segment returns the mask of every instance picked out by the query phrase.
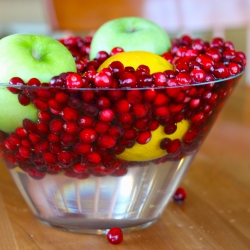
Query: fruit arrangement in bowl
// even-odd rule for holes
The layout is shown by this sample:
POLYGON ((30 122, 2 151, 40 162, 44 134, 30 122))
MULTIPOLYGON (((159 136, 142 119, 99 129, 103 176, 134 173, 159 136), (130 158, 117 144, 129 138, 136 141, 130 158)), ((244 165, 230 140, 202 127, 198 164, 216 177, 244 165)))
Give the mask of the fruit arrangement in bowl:
POLYGON ((184 175, 222 108, 244 71, 246 60, 244 53, 235 50, 233 43, 216 37, 210 42, 192 38, 186 35, 171 41, 167 33, 154 23, 141 18, 130 17, 112 20, 106 23, 97 30, 93 37, 71 37, 59 40, 40 35, 20 34, 11 35, 0 40, 0 154, 15 182, 34 215, 44 224, 69 231, 92 233, 105 233, 107 229, 118 227, 128 231, 142 228, 150 225, 158 219, 184 175))

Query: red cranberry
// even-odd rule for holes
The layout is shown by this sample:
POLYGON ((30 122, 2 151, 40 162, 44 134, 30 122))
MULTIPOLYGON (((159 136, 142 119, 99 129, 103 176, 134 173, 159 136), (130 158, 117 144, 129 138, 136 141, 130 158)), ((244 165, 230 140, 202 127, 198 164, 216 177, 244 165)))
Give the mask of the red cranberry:
POLYGON ((148 127, 148 128, 149 131, 153 131, 157 129, 159 126, 159 121, 157 120, 153 120, 148 127))
POLYGON ((57 135, 53 133, 50 133, 48 136, 48 140, 52 143, 56 143, 60 141, 60 137, 57 135))
POLYGON ((28 136, 28 132, 25 128, 19 127, 15 129, 15 134, 20 137, 27 137, 28 136))
POLYGON ((63 109, 61 113, 63 119, 67 121, 73 121, 77 120, 79 113, 76 109, 70 107, 67 107, 63 108, 63 109))
POLYGON ((176 78, 177 80, 180 85, 184 85, 191 84, 192 82, 192 80, 189 74, 187 73, 180 73, 176 75, 176 78))
POLYGON ((70 134, 65 132, 61 134, 60 141, 63 146, 67 147, 71 146, 75 144, 77 140, 77 138, 75 134, 70 134))
POLYGON ((121 62, 117 61, 114 61, 110 63, 109 67, 112 71, 115 76, 120 76, 124 71, 124 66, 121 62))
POLYGON ((176 74, 176 72, 172 70, 165 70, 164 73, 168 79, 172 79, 175 78, 176 74))
POLYGON ((74 164, 72 168, 73 168, 73 172, 74 171, 77 173, 82 173, 87 172, 88 168, 82 163, 78 162, 74 164))
POLYGON ((117 119, 119 123, 124 124, 131 124, 133 121, 133 117, 128 111, 127 113, 123 113, 119 115, 118 115, 117 119))
POLYGON ((205 54, 200 54, 196 59, 197 62, 201 64, 203 69, 209 72, 212 67, 213 67, 214 63, 211 57, 205 54))
POLYGON ((79 131, 79 127, 77 123, 73 121, 66 121, 63 126, 63 128, 65 131, 66 132, 70 134, 74 134, 78 132, 79 131))
POLYGON ((168 96, 167 96, 163 93, 159 92, 161 93, 157 93, 155 98, 153 104, 155 107, 167 105, 167 102, 168 104, 170 100, 169 100, 168 96))
POLYGON ((94 126, 94 129, 97 133, 102 134, 106 133, 109 129, 110 127, 110 123, 102 121, 97 121, 94 126))
POLYGON ((186 143, 190 143, 194 141, 198 135, 199 133, 199 129, 197 128, 190 128, 186 133, 184 136, 184 138, 183 138, 186 143))
POLYGON ((185 54, 185 57, 189 59, 190 60, 188 61, 193 60, 198 56, 199 52, 197 50, 193 49, 188 49, 185 54))
POLYGON ((179 139, 176 139, 172 141, 171 144, 167 150, 168 153, 176 153, 180 150, 181 146, 181 143, 179 139))
POLYGON ((39 180, 45 177, 46 173, 40 172, 34 169, 29 168, 27 172, 29 176, 33 178, 34 179, 39 180))
POLYGON ((147 116, 142 117, 138 119, 134 122, 134 125, 135 129, 140 130, 138 131, 143 131, 148 130, 148 128, 150 124, 151 120, 151 116, 147 115, 147 116))
POLYGON ((34 143, 38 143, 41 139, 41 136, 38 134, 34 133, 30 133, 29 136, 30 141, 34 143))
POLYGON ((115 138, 119 138, 120 137, 124 134, 124 130, 123 128, 119 126, 114 125, 110 127, 108 131, 108 133, 111 137, 115 138))
POLYGON ((43 155, 43 158, 47 163, 55 165, 57 163, 57 159, 56 155, 52 154, 54 153, 49 152, 45 152, 43 155))
POLYGON ((105 61, 109 56, 109 54, 105 51, 99 51, 96 56, 97 61, 101 63, 105 61))
POLYGON ((58 88, 61 88, 65 86, 65 82, 64 79, 60 76, 56 76, 52 77, 49 83, 50 90, 54 92, 57 92, 61 90, 58 88))
POLYGON ((235 75, 239 73, 240 73, 241 70, 240 69, 239 65, 237 63, 231 62, 230 64, 229 62, 228 68, 231 75, 235 75))
POLYGON ((215 76, 215 77, 220 78, 226 78, 230 76, 230 74, 228 68, 221 62, 217 62, 214 66, 214 68, 212 72, 215 76))
POLYGON ((120 244, 123 240, 123 233, 121 229, 119 228, 113 228, 109 230, 107 234, 107 238, 110 243, 113 244, 120 244))
POLYGON ((85 143, 90 143, 94 142, 97 138, 97 133, 94 129, 90 128, 86 128, 82 130, 81 130, 79 134, 79 138, 85 143))
POLYGON ((53 119, 50 123, 50 131, 53 133, 59 134, 63 132, 63 126, 64 122, 61 120, 57 119, 53 119))
POLYGON ((75 153, 83 155, 90 153, 92 151, 92 147, 91 144, 87 144, 83 142, 80 142, 78 143, 73 146, 73 151, 74 149, 75 153))
POLYGON ((47 122, 49 122, 51 119, 51 114, 47 111, 39 111, 38 113, 38 117, 40 121, 47 122))
POLYGON ((158 106, 160 107, 156 107, 154 111, 155 115, 160 118, 163 118, 168 116, 169 115, 169 111, 168 107, 164 106, 158 106))
POLYGON ((177 125, 173 123, 172 124, 168 124, 168 125, 164 127, 164 132, 169 135, 174 133, 177 129, 177 125))
POLYGON ((110 108, 111 104, 110 100, 106 97, 104 96, 100 96, 102 97, 98 98, 97 103, 98 107, 103 110, 103 109, 107 109, 110 108))
POLYGON ((132 88, 136 87, 136 78, 133 73, 129 72, 126 72, 126 71, 122 73, 119 79, 120 88, 121 87, 128 87, 132 88))
POLYGON ((44 152, 49 150, 49 141, 45 140, 41 142, 40 141, 37 145, 36 143, 36 148, 38 152, 39 153, 44 152))
POLYGON ((106 122, 110 122, 115 118, 115 114, 112 109, 104 109, 100 111, 99 116, 99 120, 102 121, 106 122))
POLYGON ((146 102, 150 102, 154 101, 155 98, 157 93, 155 90, 156 89, 148 89, 144 91, 143 92, 143 100, 146 102))
POLYGON ((221 56, 222 57, 220 52, 218 48, 214 47, 212 48, 208 48, 206 51, 206 55, 210 56, 214 62, 217 62, 221 60, 221 56))
POLYGON ((198 38, 199 39, 194 39, 192 42, 192 49, 194 49, 198 51, 199 52, 200 52, 204 51, 205 47, 204 45, 204 41, 203 40, 198 38))
POLYGON ((18 93, 18 100, 21 105, 26 106, 30 104, 30 99, 26 94, 22 93, 18 93))
MULTIPOLYGON (((19 146, 20 146, 21 142, 21 139, 17 136, 15 134, 11 134, 9 137, 9 141, 10 141, 12 145, 19 146)), ((8 142, 8 139, 7 140, 8 142)))
POLYGON ((66 86, 69 88, 82 88, 83 86, 82 77, 77 73, 69 73, 66 78, 66 86))
POLYGON ((91 103, 95 98, 95 91, 93 90, 86 90, 82 92, 81 95, 82 101, 86 103, 91 103))
POLYGON ((87 116, 81 116, 78 120, 79 125, 83 128, 85 128, 92 127, 95 123, 95 122, 94 118, 87 116))
POLYGON ((137 104, 136 104, 132 106, 131 111, 135 117, 139 118, 144 116, 146 115, 148 110, 146 105, 141 103, 137 104))
POLYGON ((113 84, 112 80, 111 76, 110 76, 104 72, 102 71, 98 73, 97 72, 94 82, 95 86, 99 88, 108 88, 112 87, 112 82, 113 84))
POLYGON ((91 167, 92 167, 100 163, 101 161, 101 157, 99 153, 95 152, 92 152, 88 154, 87 153, 86 158, 85 156, 82 160, 82 162, 86 163, 86 166, 91 167))
POLYGON ((167 82, 167 79, 166 74, 165 74, 161 72, 157 72, 159 73, 154 73, 153 76, 154 81, 154 85, 158 87, 165 86, 167 82))
POLYGON ((61 152, 62 148, 60 144, 58 143, 50 143, 49 147, 50 151, 51 152, 55 154, 57 154, 61 152))
POLYGON ((142 97, 142 92, 139 90, 129 90, 131 91, 127 91, 126 94, 126 98, 129 103, 132 104, 140 103, 142 101, 143 95, 142 97))
POLYGON ((204 82, 206 79, 206 72, 202 69, 193 69, 190 74, 190 75, 195 82, 204 82))
POLYGON ((125 99, 120 99, 122 100, 117 101, 114 106, 113 109, 114 107, 115 112, 120 113, 125 113, 129 111, 130 107, 130 103, 125 99))
MULTIPOLYGON (((17 77, 14 77, 10 79, 9 84, 12 85, 21 86, 25 84, 23 80, 21 78, 17 77)), ((20 88, 12 87, 8 87, 8 89, 11 93, 16 94, 20 93, 22 90, 20 88)))
POLYGON ((150 131, 143 131, 141 132, 140 132, 136 140, 139 144, 144 144, 148 143, 151 139, 152 135, 150 131))
POLYGON ((9 139, 6 139, 4 142, 4 144, 5 148, 11 151, 14 151, 16 149, 16 145, 12 143, 9 139))
POLYGON ((110 56, 112 56, 119 53, 124 52, 124 50, 120 47, 116 47, 112 49, 110 53, 110 56))
POLYGON ((103 147, 106 148, 110 148, 114 147, 115 143, 116 145, 116 140, 112 137, 106 134, 103 134, 99 136, 98 140, 98 144, 103 147))
POLYGON ((211 47, 219 47, 217 48, 223 47, 224 43, 223 39, 219 37, 214 37, 211 42, 211 47))
POLYGON ((187 194, 186 193, 185 189, 184 189, 180 187, 175 191, 175 192, 173 197, 174 201, 179 202, 184 201, 186 197, 187 194))
POLYGON ((104 167, 108 168, 112 168, 114 167, 115 169, 115 165, 114 165, 116 162, 117 161, 116 156, 115 156, 112 154, 104 154, 101 158, 102 163, 104 167))
POLYGON ((150 75, 145 74, 137 76, 137 84, 139 88, 142 88, 152 86, 153 82, 153 77, 150 75))
POLYGON ((172 140, 169 138, 165 138, 161 140, 160 144, 160 148, 164 150, 169 150, 170 146, 171 146, 172 140))
POLYGON ((176 63, 175 68, 176 66, 176 72, 179 73, 188 73, 189 71, 189 66, 187 62, 181 62, 183 61, 176 63))
POLYGON ((145 74, 149 75, 150 73, 150 68, 146 65, 142 65, 144 64, 140 65, 139 65, 136 70, 137 71, 143 71, 145 74))
POLYGON ((64 92, 57 92, 55 95, 55 99, 58 103, 62 104, 67 102, 68 98, 68 95, 64 92))
POLYGON ((173 59, 172 53, 170 52, 166 52, 162 54, 162 57, 167 60, 167 61, 171 63, 173 59))
MULTIPOLYGON (((84 114, 88 116, 95 117, 97 114, 98 116, 99 110, 95 105, 89 104, 84 103, 82 106, 82 110, 84 114)), ((76 111, 75 109, 75 113, 79 113, 76 111)))
POLYGON ((62 151, 58 153, 57 156, 59 163, 65 166, 71 165, 70 164, 72 160, 72 157, 70 153, 66 151, 62 151))
POLYGON ((240 57, 242 59, 244 67, 245 65, 246 67, 246 55, 242 52, 238 51, 240 52, 236 52, 236 57, 240 57))
POLYGON ((36 97, 36 98, 33 99, 33 103, 36 108, 40 111, 44 111, 48 110, 49 106, 47 101, 36 97))

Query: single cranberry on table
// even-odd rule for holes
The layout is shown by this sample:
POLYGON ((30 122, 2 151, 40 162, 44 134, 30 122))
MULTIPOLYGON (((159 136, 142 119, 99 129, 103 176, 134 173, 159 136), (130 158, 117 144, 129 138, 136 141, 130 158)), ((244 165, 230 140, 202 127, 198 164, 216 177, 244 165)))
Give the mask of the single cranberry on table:
POLYGON ((108 231, 107 236, 107 238, 110 243, 113 244, 120 244, 123 240, 123 233, 121 229, 119 228, 112 228, 108 231))
POLYGON ((185 200, 187 195, 186 190, 184 188, 180 187, 178 187, 173 196, 174 201, 179 202, 181 202, 185 200))

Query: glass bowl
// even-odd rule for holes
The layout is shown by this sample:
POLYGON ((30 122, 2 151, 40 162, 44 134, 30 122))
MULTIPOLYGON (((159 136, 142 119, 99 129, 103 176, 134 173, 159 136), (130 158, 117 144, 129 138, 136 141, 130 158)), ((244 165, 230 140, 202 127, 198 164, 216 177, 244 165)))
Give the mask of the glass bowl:
MULTIPOLYGON (((83 89, 71 90, 62 88, 22 86, 16 86, 5 84, 0 84, 0 89, 7 88, 16 88, 17 92, 27 94, 37 109, 37 121, 33 122, 28 119, 24 119, 21 125, 12 132, 7 133, 0 130, 0 155, 3 159, 8 170, 19 190, 35 217, 43 224, 66 231, 99 234, 106 233, 109 228, 118 227, 126 231, 137 230, 148 226, 157 221, 167 205, 216 119, 220 111, 243 73, 225 79, 196 84, 172 87, 113 89, 83 89), (161 154, 153 147, 147 147, 150 137, 157 139, 161 154), (157 134, 153 132, 161 128, 163 132, 157 134), (124 155, 125 150, 135 155, 129 157, 129 153, 124 155), (139 141, 140 147, 134 147, 139 141), (58 106, 53 106, 56 99, 58 106)), ((5 105, 0 100, 0 105, 5 105)))

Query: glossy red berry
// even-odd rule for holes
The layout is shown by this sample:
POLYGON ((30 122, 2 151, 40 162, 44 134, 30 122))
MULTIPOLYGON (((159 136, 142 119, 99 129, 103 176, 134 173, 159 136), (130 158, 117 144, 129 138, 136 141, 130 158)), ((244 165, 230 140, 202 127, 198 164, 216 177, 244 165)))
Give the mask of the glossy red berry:
POLYGON ((175 192, 173 197, 174 201, 179 202, 184 201, 186 197, 187 194, 186 193, 185 189, 180 187, 178 188, 177 188, 176 192, 175 192))
POLYGON ((82 88, 83 86, 82 77, 77 73, 69 73, 66 79, 66 86, 69 88, 82 88))
POLYGON ((101 88, 110 88, 112 85, 112 80, 111 76, 110 76, 104 72, 102 71, 98 73, 97 74, 95 77, 94 83, 96 87, 101 88))
POLYGON ((120 244, 123 240, 123 233, 121 229, 119 228, 112 228, 108 231, 107 236, 107 238, 110 243, 113 244, 120 244))

